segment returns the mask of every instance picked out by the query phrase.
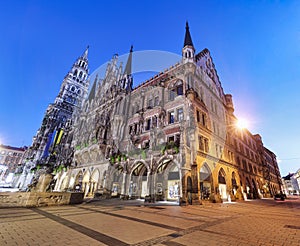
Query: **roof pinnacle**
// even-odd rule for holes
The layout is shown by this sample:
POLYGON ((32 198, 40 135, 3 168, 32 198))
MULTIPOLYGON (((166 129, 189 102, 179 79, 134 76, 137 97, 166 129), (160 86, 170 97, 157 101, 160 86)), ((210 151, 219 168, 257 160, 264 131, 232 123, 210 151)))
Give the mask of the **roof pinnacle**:
POLYGON ((188 21, 186 21, 186 30, 185 34, 184 47, 186 46, 190 46, 194 47, 193 44, 190 33, 189 28, 188 21))

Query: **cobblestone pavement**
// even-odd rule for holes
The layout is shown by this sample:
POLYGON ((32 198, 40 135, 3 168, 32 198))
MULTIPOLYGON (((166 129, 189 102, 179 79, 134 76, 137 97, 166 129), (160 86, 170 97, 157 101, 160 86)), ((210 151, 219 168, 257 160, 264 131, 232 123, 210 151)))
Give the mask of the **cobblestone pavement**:
POLYGON ((146 205, 138 201, 122 202, 118 200, 100 201, 73 206, 30 208, 14 208, 0 209, 0 245, 109 245, 113 246, 124 245, 158 245, 162 246, 203 245, 284 245, 294 246, 300 245, 300 197, 291 197, 284 201, 275 201, 271 199, 265 199, 233 203, 213 204, 209 203, 202 205, 181 207, 177 206, 164 206, 160 204, 146 205))

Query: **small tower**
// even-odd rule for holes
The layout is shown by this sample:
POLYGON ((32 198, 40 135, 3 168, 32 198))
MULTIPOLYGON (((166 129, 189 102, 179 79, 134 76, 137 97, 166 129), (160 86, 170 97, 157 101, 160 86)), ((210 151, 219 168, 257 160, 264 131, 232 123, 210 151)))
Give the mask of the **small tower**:
POLYGON ((195 48, 194 48, 190 33, 189 28, 188 22, 186 22, 186 30, 185 34, 184 45, 182 51, 182 58, 184 63, 191 62, 195 61, 194 60, 195 54, 195 48))

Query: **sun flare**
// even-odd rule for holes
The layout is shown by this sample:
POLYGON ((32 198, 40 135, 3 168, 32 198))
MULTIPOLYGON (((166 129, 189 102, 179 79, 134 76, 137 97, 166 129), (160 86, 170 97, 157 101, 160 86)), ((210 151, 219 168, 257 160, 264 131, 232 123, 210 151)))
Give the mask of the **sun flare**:
POLYGON ((241 129, 245 129, 248 128, 248 124, 249 125, 247 120, 243 119, 238 119, 236 123, 237 128, 241 129))

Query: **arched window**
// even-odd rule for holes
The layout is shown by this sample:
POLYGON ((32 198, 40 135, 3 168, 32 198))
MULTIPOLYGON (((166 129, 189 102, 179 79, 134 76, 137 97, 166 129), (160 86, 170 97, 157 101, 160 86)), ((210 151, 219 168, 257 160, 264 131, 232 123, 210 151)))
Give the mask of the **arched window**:
POLYGON ((77 68, 74 73, 74 76, 77 76, 78 72, 77 68))
POLYGON ((74 92, 76 88, 74 87, 76 86, 72 86, 71 89, 72 92, 74 92))
POLYGON ((80 80, 82 77, 83 73, 84 72, 80 71, 79 76, 80 80))
POLYGON ((218 175, 218 180, 219 184, 226 184, 226 181, 225 176, 226 176, 225 172, 223 168, 221 168, 218 175))

